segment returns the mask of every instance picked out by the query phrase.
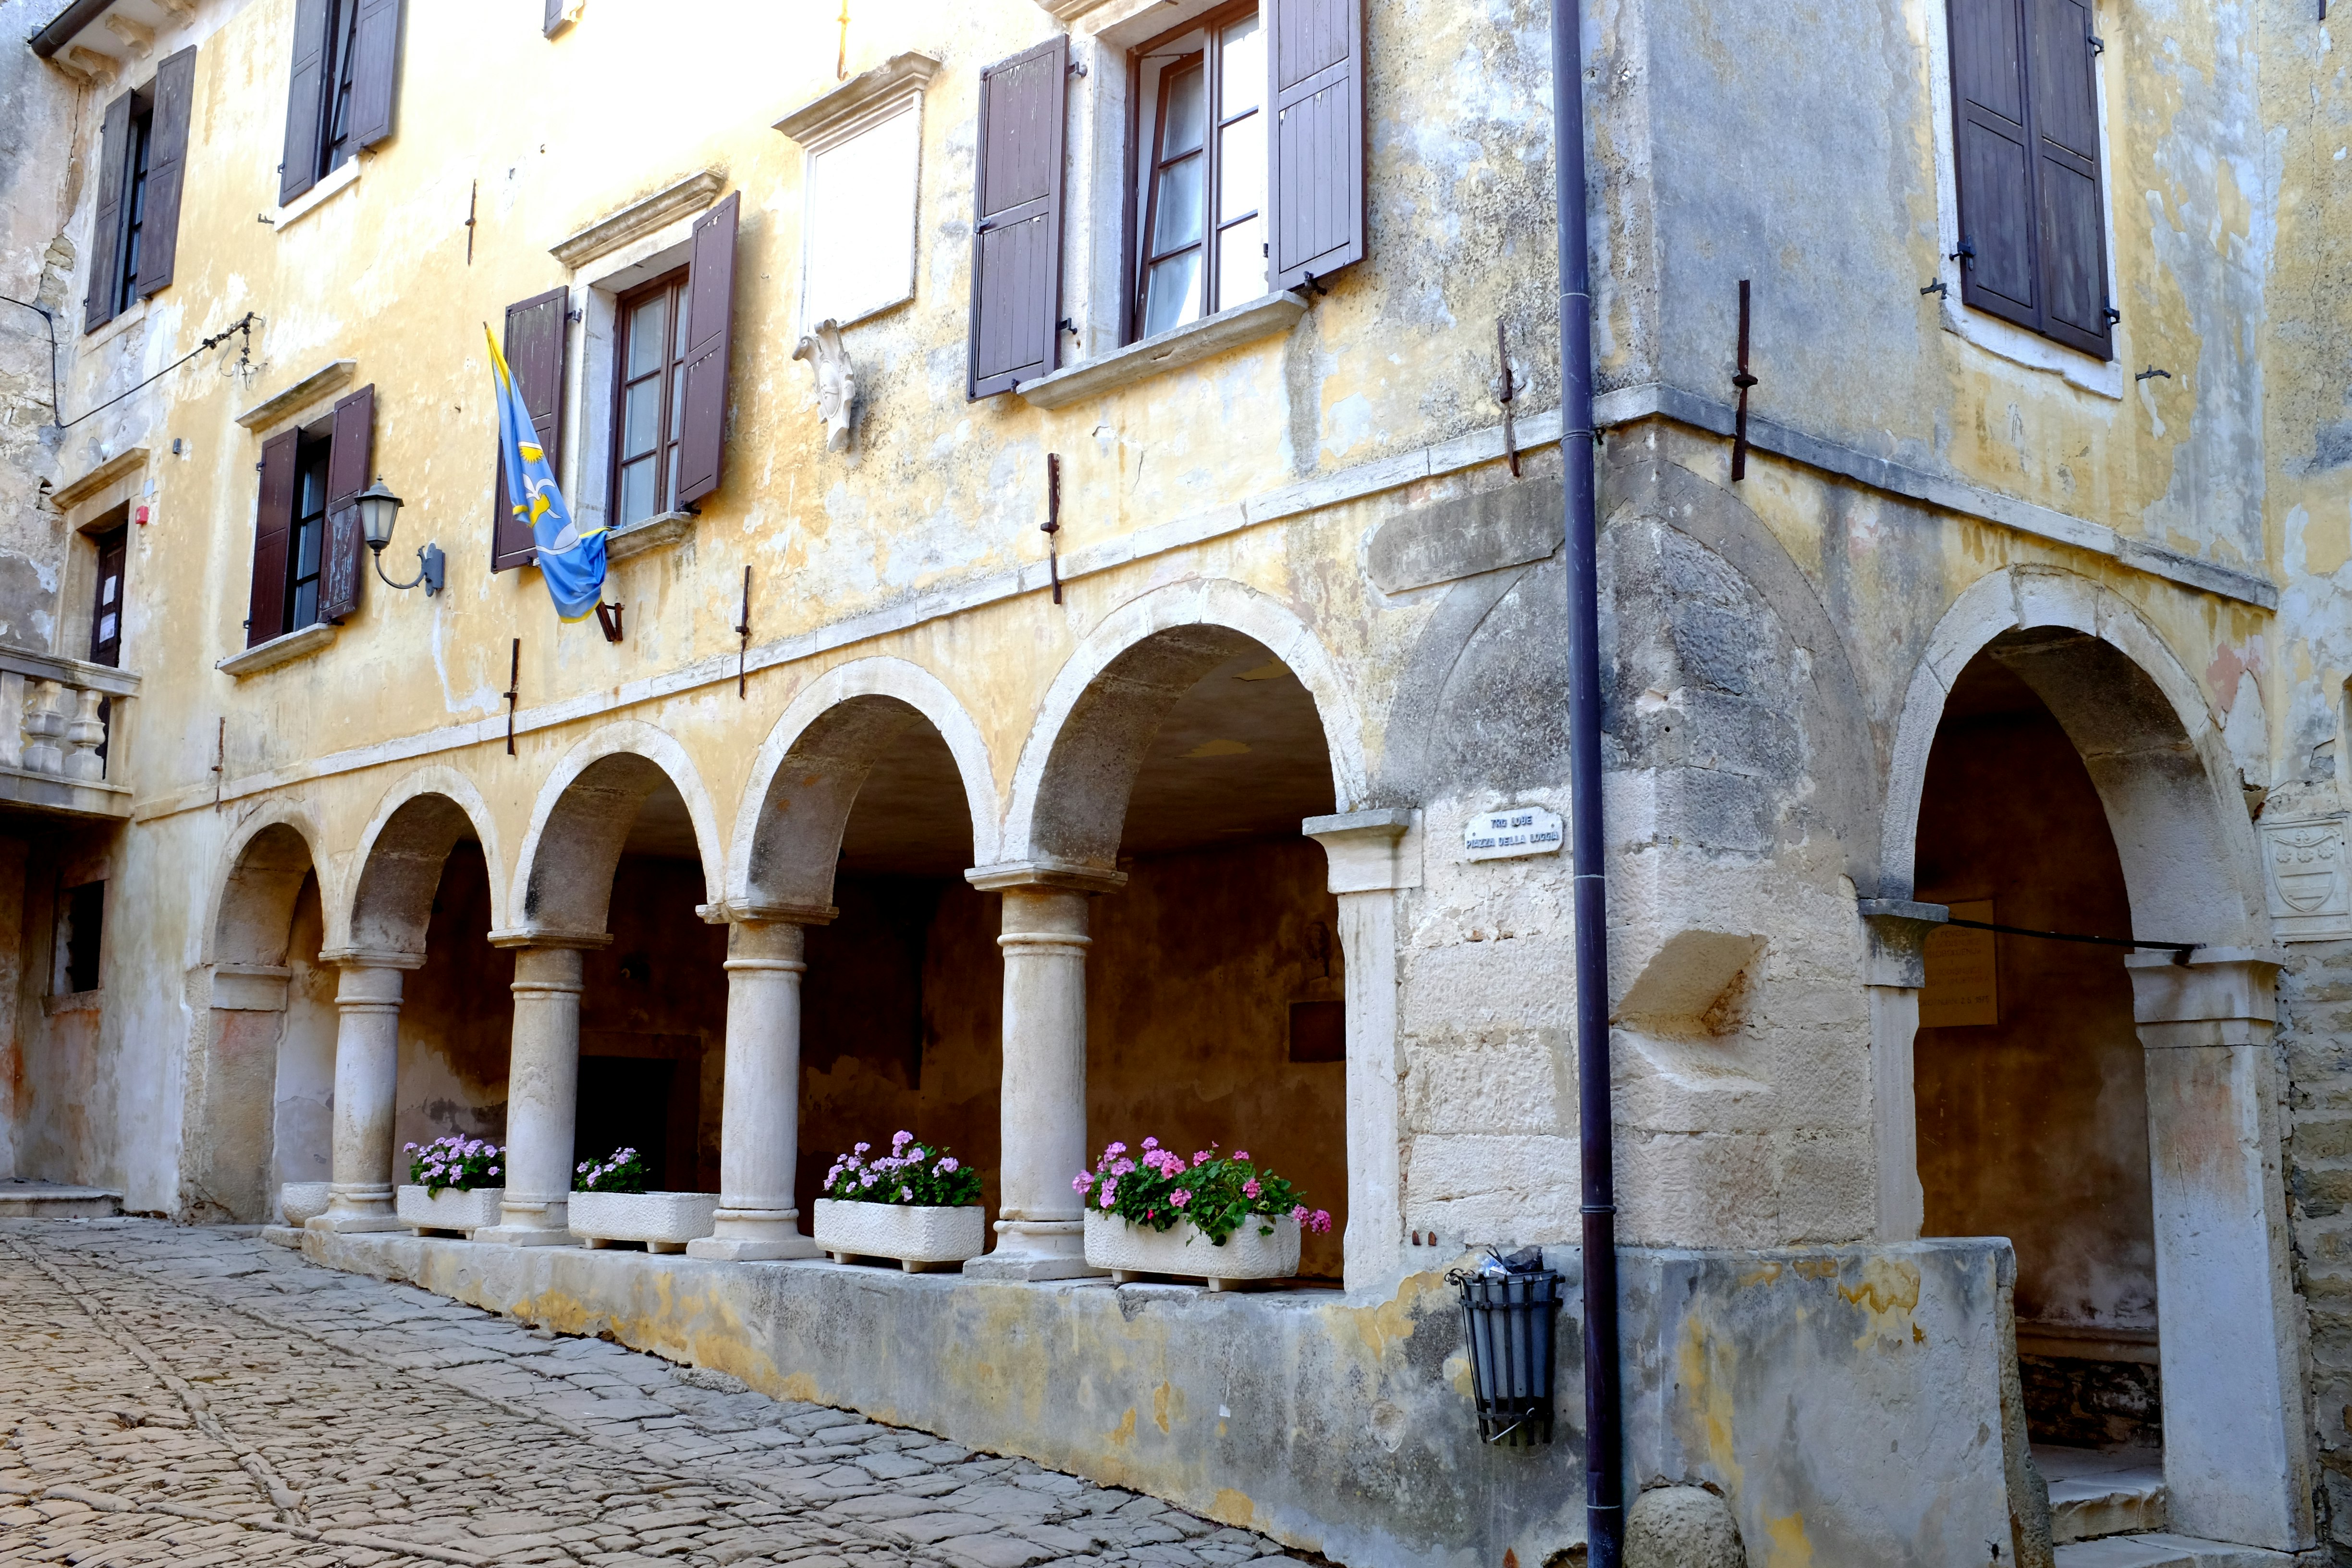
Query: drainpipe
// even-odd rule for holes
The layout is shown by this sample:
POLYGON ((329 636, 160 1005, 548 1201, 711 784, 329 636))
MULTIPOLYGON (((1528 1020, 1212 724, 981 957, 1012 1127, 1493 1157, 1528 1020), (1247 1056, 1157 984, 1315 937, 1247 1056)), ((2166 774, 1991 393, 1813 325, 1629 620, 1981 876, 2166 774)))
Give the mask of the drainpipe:
POLYGON ((1583 1332, 1589 1568, 1620 1568, 1623 1537, 1618 1300, 1606 936, 1606 887, 1602 855, 1600 749, 1601 723, 1593 398, 1580 0, 1553 0, 1552 23, 1556 184, 1569 655, 1570 814, 1573 877, 1574 973, 1581 1176, 1583 1332))

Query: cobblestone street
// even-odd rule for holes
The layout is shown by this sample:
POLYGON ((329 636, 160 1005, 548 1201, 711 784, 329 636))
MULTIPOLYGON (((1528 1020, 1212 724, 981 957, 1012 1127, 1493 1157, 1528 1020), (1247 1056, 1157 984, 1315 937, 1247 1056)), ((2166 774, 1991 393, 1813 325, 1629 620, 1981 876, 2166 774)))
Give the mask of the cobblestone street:
POLYGON ((1272 1542, 1142 1498, 820 1406, 771 1401, 723 1375, 681 1367, 597 1340, 559 1337, 417 1290, 313 1266, 248 1234, 123 1220, 7 1223, 0 1234, 0 1563, 79 1564, 737 1563, 1023 1565, 1055 1562, 1209 1567, 1284 1554, 1272 1542))

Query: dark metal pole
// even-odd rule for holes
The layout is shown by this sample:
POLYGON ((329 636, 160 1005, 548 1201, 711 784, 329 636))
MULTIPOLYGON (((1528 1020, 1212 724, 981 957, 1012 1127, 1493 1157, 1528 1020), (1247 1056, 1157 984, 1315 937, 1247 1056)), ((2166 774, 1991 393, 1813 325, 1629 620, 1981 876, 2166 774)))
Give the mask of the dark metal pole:
POLYGON ((1574 972, 1581 1176, 1583 1323, 1588 1557, 1589 1568, 1620 1568, 1623 1534, 1613 1156, 1600 767, 1601 703, 1598 628, 1597 535, 1589 248, 1580 0, 1554 0, 1552 17, 1556 191, 1560 298, 1561 395, 1570 675, 1570 821, 1573 884, 1574 972))

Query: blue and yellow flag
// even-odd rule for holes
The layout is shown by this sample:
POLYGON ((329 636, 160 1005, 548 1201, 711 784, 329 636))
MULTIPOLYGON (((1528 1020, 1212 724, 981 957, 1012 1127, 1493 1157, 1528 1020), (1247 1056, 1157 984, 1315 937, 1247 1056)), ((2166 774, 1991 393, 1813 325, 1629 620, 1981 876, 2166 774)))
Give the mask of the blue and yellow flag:
POLYGON ((538 564, 561 618, 568 622, 586 619, 596 609, 606 577, 604 531, 601 523, 584 530, 575 526, 536 435, 535 426, 497 341, 485 324, 497 387, 500 446, 509 501, 516 519, 528 524, 535 542, 538 564))

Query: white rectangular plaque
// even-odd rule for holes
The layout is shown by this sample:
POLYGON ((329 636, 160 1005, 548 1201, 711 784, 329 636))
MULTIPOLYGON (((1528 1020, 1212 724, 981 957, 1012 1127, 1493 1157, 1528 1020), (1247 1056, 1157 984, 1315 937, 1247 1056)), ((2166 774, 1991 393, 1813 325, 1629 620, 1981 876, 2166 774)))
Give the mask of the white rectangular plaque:
POLYGON ((2352 875, 2347 874, 2346 816, 2340 813, 2290 819, 2263 819, 2258 826, 2263 854, 2267 893, 2273 937, 2282 942, 2339 940, 2352 935, 2352 875))
POLYGON ((1466 858, 1472 861, 1559 853, 1564 841, 1563 820, 1557 813, 1538 806, 1516 806, 1500 810, 1477 813, 1466 823, 1465 838, 1466 858))

